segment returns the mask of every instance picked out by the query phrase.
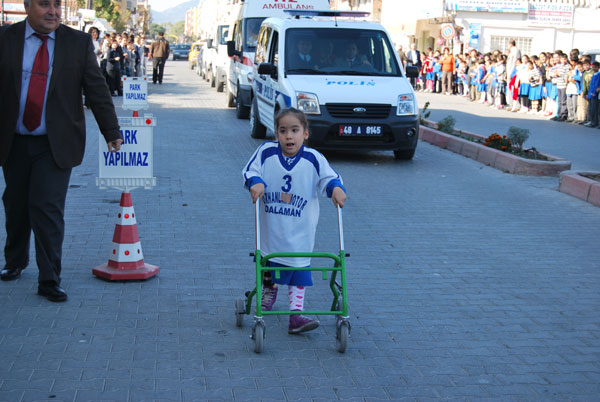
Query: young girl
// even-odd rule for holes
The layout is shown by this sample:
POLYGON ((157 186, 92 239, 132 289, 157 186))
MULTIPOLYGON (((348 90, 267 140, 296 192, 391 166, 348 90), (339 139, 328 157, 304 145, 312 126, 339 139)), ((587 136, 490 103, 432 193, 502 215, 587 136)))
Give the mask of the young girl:
MULTIPOLYGON (((340 176, 332 169, 323 155, 316 150, 303 146, 304 141, 309 137, 308 121, 302 111, 291 108, 280 111, 275 120, 277 141, 266 142, 257 149, 243 171, 245 186, 250 192, 254 204, 260 200, 260 214, 261 250, 265 255, 275 252, 312 252, 319 215, 318 194, 325 194, 332 199, 334 205, 343 207, 346 199, 345 189, 340 176)), ((305 286, 312 286, 311 271, 281 271, 279 280, 269 272, 265 274, 261 304, 263 310, 270 311, 275 303, 278 289, 277 285, 288 285, 289 311, 303 311, 305 286)), ((313 330, 319 326, 319 322, 296 313, 290 315, 288 333, 293 334, 313 330)), ((267 263, 272 267, 310 267, 310 258, 274 258, 267 263)))
POLYGON ((528 64, 529 74, 529 81, 530 87, 529 91, 528 96, 531 106, 529 113, 533 114, 538 112, 539 105, 542 95, 542 78, 540 70, 534 62, 530 60, 527 64, 528 64))
POLYGON ((433 92, 434 85, 434 81, 433 79, 434 75, 433 70, 433 52, 428 48, 428 53, 423 63, 423 67, 422 67, 425 72, 426 82, 426 87, 425 92, 433 92))
POLYGON ((530 104, 529 99, 530 81, 529 81, 531 72, 533 68, 528 56, 523 55, 521 59, 521 64, 518 69, 517 76, 520 83, 518 92, 519 100, 521 106, 519 112, 522 113, 528 113, 530 104))
POLYGON ((478 103, 484 103, 486 100, 487 86, 485 82, 485 77, 487 73, 485 66, 485 62, 484 58, 479 58, 479 64, 476 75, 477 86, 477 90, 479 97, 478 103))

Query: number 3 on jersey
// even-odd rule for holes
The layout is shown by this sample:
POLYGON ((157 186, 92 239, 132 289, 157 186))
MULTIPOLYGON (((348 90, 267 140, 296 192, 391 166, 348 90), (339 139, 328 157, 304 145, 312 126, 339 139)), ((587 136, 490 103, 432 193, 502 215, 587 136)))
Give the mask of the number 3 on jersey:
POLYGON ((284 175, 283 178, 284 182, 285 180, 285 185, 281 187, 281 190, 286 193, 288 193, 291 189, 291 185, 292 177, 289 175, 284 175))

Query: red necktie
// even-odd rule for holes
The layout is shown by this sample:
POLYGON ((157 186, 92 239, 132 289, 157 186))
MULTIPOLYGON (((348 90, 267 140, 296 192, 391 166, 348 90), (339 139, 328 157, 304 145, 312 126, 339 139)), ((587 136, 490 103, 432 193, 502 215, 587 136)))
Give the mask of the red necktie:
POLYGON ((42 40, 42 44, 39 48, 35 58, 29 83, 28 91, 23 119, 23 123, 28 130, 32 131, 40 126, 45 96, 49 64, 49 58, 47 48, 47 42, 48 36, 35 33, 35 36, 42 40))

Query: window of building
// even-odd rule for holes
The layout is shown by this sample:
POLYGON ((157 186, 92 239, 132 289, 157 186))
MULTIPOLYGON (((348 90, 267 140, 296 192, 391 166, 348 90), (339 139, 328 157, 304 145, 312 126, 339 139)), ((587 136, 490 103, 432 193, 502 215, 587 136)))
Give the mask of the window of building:
POLYGON ((531 53, 532 42, 532 38, 517 37, 501 36, 491 36, 491 42, 490 51, 499 50, 504 53, 508 50, 510 41, 515 40, 517 48, 521 49, 521 54, 528 55, 531 53))

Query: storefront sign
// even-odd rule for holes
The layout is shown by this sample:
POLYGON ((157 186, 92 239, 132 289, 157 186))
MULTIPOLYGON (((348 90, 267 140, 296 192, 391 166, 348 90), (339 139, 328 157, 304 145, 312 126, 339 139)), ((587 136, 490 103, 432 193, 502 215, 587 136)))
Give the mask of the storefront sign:
POLYGON ((453 11, 485 12, 506 13, 528 13, 528 1, 508 0, 455 0, 446 2, 446 10, 453 11))
POLYGON ((529 25, 546 26, 568 26, 573 24, 574 4, 554 3, 530 3, 529 5, 528 20, 529 25))

